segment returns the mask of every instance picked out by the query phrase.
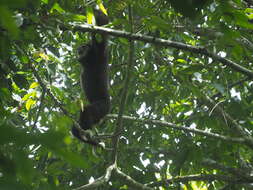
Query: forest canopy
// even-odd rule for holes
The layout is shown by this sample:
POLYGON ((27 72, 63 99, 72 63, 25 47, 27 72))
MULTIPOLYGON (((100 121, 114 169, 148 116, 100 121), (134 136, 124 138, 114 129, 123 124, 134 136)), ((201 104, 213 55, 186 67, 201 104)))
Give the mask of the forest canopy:
POLYGON ((2 190, 25 190, 64 189, 68 190, 95 189, 141 189, 150 190, 154 189, 187 190, 251 190, 253 186, 253 105, 253 0, 137 0, 74 0, 14 0, 0 2, 0 186, 2 190), (92 130, 92 138, 101 141, 103 146, 97 147, 79 141, 71 135, 71 127, 78 124, 79 111, 89 103, 81 89, 80 80, 80 65, 78 61, 78 47, 90 43, 92 34, 99 40, 99 35, 108 35, 109 90, 111 105, 110 112, 92 130), (94 10, 99 10, 108 16, 109 23, 102 26, 94 25, 94 10))

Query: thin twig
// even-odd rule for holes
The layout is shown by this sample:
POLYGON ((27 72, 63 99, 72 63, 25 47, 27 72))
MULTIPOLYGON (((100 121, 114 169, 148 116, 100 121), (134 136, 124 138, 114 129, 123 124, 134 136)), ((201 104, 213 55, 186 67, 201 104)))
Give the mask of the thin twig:
POLYGON ((206 99, 211 105, 216 106, 216 110, 221 114, 224 115, 224 116, 227 120, 231 122, 233 128, 234 127, 240 135, 241 137, 245 139, 245 144, 247 144, 252 150, 253 148, 253 139, 248 132, 246 132, 242 126, 234 119, 233 118, 231 115, 226 112, 225 111, 221 106, 216 104, 210 97, 206 96, 205 97, 206 99))
MULTIPOLYGON (((177 125, 169 122, 159 120, 155 120, 143 118, 139 118, 128 116, 123 116, 121 117, 125 120, 129 120, 137 122, 140 122, 144 124, 151 124, 163 126, 175 129, 175 130, 179 130, 204 136, 206 136, 224 141, 233 143, 237 143, 246 144, 246 140, 243 138, 236 138, 225 136, 215 133, 205 131, 198 129, 188 127, 180 126, 177 125)), ((118 118, 118 115, 114 114, 109 114, 105 117, 111 118, 109 119, 114 119, 118 118)))
MULTIPOLYGON (((119 139, 119 135, 121 132, 123 127, 122 124, 122 118, 126 103, 127 99, 128 87, 129 89, 131 70, 134 63, 134 41, 130 40, 129 43, 129 52, 128 63, 126 72, 125 79, 122 92, 120 103, 118 116, 116 124, 116 128, 114 132, 114 136, 115 136, 112 140, 113 148, 113 152, 112 156, 113 158, 113 162, 116 163, 117 161, 117 154, 118 150, 117 150, 119 139)), ((133 31, 132 14, 131 8, 129 5, 129 20, 131 27, 131 32, 133 31)))
POLYGON ((46 93, 43 89, 42 91, 42 96, 41 94, 40 102, 38 110, 36 114, 36 118, 34 119, 34 123, 32 129, 33 131, 36 127, 37 123, 40 113, 42 109, 45 96, 46 93))
MULTIPOLYGON (((228 85, 227 89, 230 89, 247 81, 251 79, 248 77, 246 77, 233 83, 228 85)), ((222 93, 220 92, 217 93, 211 96, 211 99, 214 99, 222 95, 222 93)))

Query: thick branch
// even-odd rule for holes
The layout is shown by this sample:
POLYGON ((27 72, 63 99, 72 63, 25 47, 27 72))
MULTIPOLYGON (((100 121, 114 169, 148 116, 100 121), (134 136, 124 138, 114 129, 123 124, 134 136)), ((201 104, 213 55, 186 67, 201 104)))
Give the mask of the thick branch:
POLYGON ((93 182, 89 184, 84 185, 74 189, 72 190, 83 190, 94 189, 100 187, 100 186, 105 184, 110 180, 112 172, 115 171, 115 174, 120 178, 125 181, 125 183, 132 187, 135 187, 136 189, 145 190, 153 190, 153 188, 147 187, 147 186, 136 181, 129 176, 124 173, 117 168, 115 163, 114 165, 109 166, 106 171, 105 175, 104 175, 97 179, 93 182))
MULTIPOLYGON (((74 31, 89 32, 101 33, 108 34, 113 36, 126 38, 132 40, 136 40, 159 45, 166 47, 170 47, 178 49, 184 50, 195 53, 204 55, 209 57, 215 60, 220 62, 225 65, 233 69, 238 72, 242 73, 247 76, 248 76, 253 79, 253 71, 246 68, 230 60, 210 52, 206 49, 204 47, 194 46, 193 46, 179 42, 172 41, 141 34, 134 34, 130 32, 128 32, 117 30, 101 27, 85 24, 77 24, 73 23, 69 25, 71 28, 72 26, 74 31)), ((66 25, 61 27, 66 28, 66 25)))
POLYGON ((129 186, 134 187, 134 189, 143 190, 154 190, 153 188, 149 187, 147 187, 147 186, 136 181, 129 176, 124 173, 117 168, 116 167, 115 172, 118 176, 119 177, 123 179, 129 186))
POLYGON ((101 177, 97 179, 93 182, 89 184, 84 185, 80 187, 73 189, 74 190, 83 190, 94 189, 100 187, 102 185, 103 185, 109 181, 111 177, 112 172, 115 168, 115 165, 113 165, 109 166, 106 170, 105 176, 104 174, 102 177, 101 177))

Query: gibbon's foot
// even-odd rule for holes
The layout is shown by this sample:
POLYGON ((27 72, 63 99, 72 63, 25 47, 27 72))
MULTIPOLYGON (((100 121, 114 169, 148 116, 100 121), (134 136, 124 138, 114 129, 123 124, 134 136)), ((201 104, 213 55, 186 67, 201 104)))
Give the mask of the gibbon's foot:
POLYGON ((73 136, 77 138, 81 141, 85 143, 90 144, 90 145, 100 147, 104 149, 105 147, 104 143, 100 141, 99 140, 94 138, 93 132, 90 130, 85 130, 79 129, 76 127, 72 127, 72 130, 71 131, 73 136))

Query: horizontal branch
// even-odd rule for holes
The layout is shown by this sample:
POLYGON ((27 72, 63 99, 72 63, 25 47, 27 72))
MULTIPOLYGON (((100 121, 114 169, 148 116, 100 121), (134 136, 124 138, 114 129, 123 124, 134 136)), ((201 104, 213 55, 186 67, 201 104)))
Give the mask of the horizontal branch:
POLYGON ((152 182, 145 185, 147 185, 151 187, 168 186, 168 184, 179 183, 186 183, 192 181, 209 181, 207 182, 216 181, 221 181, 231 183, 252 183, 253 181, 248 179, 243 179, 226 175, 210 174, 199 174, 195 175, 181 176, 171 178, 171 179, 164 180, 156 182, 152 182))
POLYGON ((253 183, 253 176, 250 176, 250 175, 252 171, 246 171, 245 168, 236 168, 228 167, 224 165, 218 163, 214 160, 209 159, 205 159, 202 163, 204 165, 213 168, 217 170, 221 170, 222 171, 230 174, 234 176, 239 179, 243 179, 247 181, 249 183, 253 183))
MULTIPOLYGON (((129 32, 111 29, 109 28, 102 27, 86 24, 79 24, 73 23, 69 25, 71 26, 73 31, 88 32, 101 33, 110 35, 118 37, 126 38, 132 40, 136 40, 159 45, 166 47, 170 47, 178 49, 184 50, 198 54, 201 54, 209 57, 233 69, 238 72, 242 73, 247 76, 251 78, 253 78, 253 71, 246 68, 228 59, 222 57, 216 54, 210 52, 206 49, 203 47, 190 45, 179 42, 172 41, 154 37, 142 34, 134 34, 129 32)), ((64 25, 60 23, 61 27, 65 29, 66 29, 66 25, 64 25)))
MULTIPOLYGON (((128 120, 145 123, 152 124, 169 127, 174 129, 192 133, 204 136, 206 136, 224 141, 230 142, 237 143, 245 144, 246 143, 245 139, 241 138, 236 138, 224 136, 216 133, 213 133, 201 130, 188 127, 179 126, 175 124, 169 122, 157 120, 148 119, 144 118, 139 118, 128 116, 123 116, 123 119, 128 120)), ((115 119, 118 117, 116 114, 109 114, 105 117, 115 119)))

